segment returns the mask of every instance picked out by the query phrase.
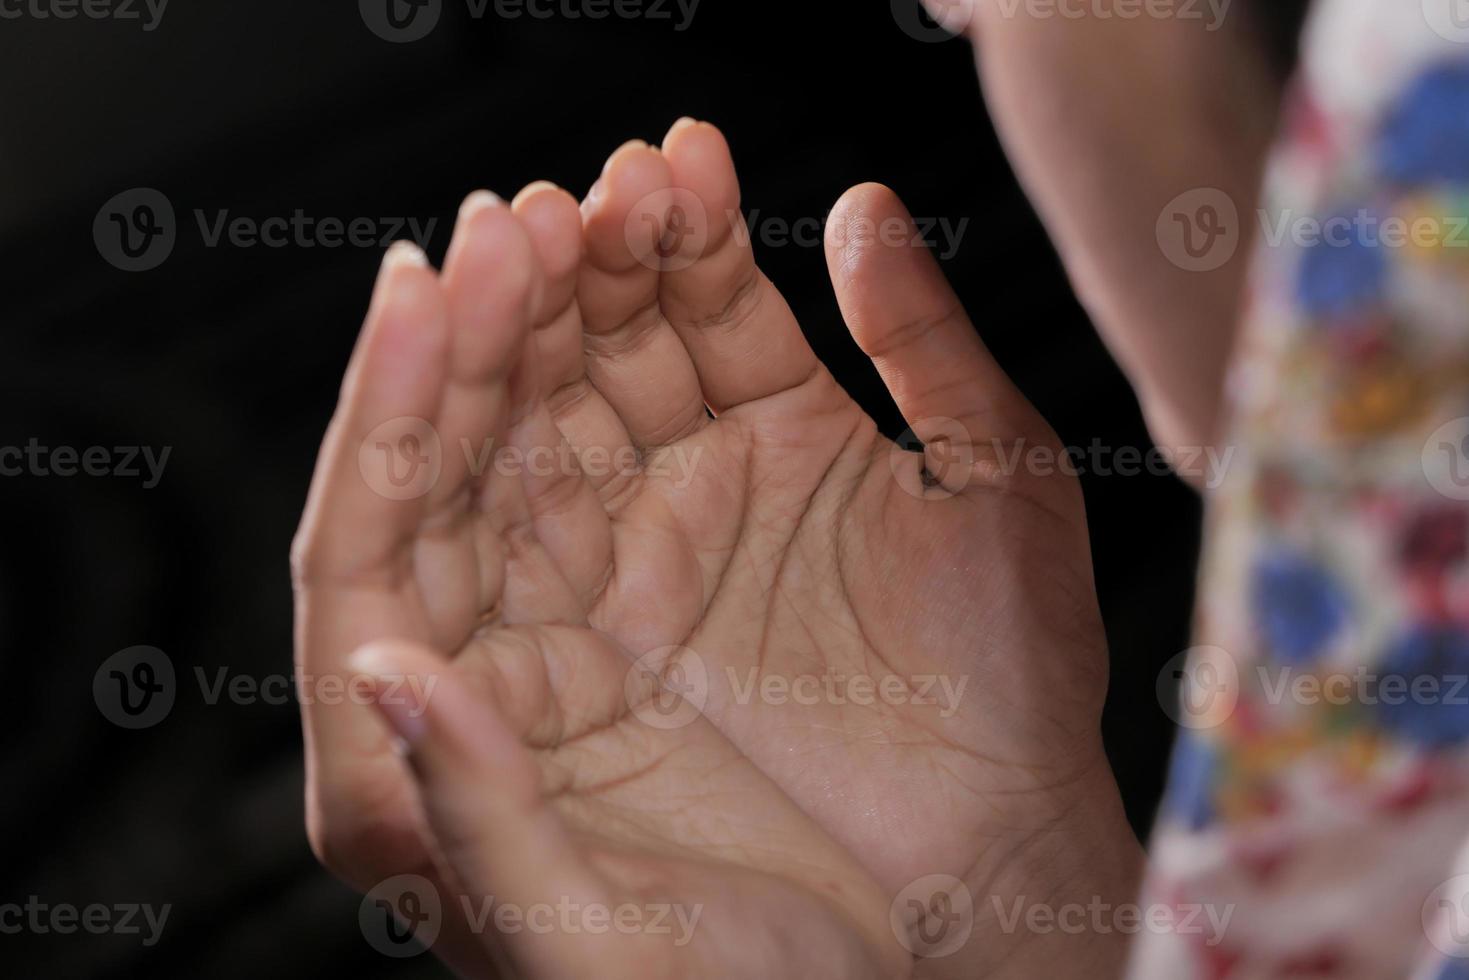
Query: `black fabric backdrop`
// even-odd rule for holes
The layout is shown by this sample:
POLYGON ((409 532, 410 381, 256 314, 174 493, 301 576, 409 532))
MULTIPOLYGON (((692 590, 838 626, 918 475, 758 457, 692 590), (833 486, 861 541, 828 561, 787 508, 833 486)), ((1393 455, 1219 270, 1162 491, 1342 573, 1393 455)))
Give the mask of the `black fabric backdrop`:
MULTIPOLYGON (((18 976, 440 975, 428 957, 400 963, 377 955, 358 932, 356 896, 316 866, 302 832, 300 732, 295 704, 207 702, 194 675, 264 678, 291 674, 290 591, 286 557, 318 445, 381 253, 377 247, 211 247, 193 215, 439 219, 429 252, 440 260, 460 198, 481 185, 506 195, 540 177, 584 193, 608 152, 631 136, 654 140, 682 113, 724 126, 741 168, 746 209, 789 222, 822 218, 843 189, 865 179, 892 184, 917 215, 970 223, 946 269, 991 348, 1070 445, 1149 446, 1130 392, 1078 308, 1048 243, 1010 173, 985 115, 966 43, 918 43, 899 29, 889 5, 704 1, 686 31, 669 21, 467 17, 465 3, 448 0, 440 27, 419 43, 390 44, 371 34, 353 3, 258 2, 170 5, 153 31, 127 19, 0 18, 0 322, 5 325, 0 446, 170 448, 163 478, 26 476, 0 478, 0 608, 6 692, 0 902, 171 904, 172 912, 156 946, 127 935, 0 935, 0 972, 18 976), (135 732, 108 723, 92 697, 93 674, 112 653, 141 643, 165 650, 178 672, 178 701, 163 723, 135 732), (178 244, 161 267, 129 274, 103 261, 91 229, 103 202, 136 186, 162 190, 178 213, 178 244)), ((1113 658, 1106 741, 1136 826, 1145 831, 1156 804, 1172 732, 1153 691, 1159 667, 1186 645, 1200 507, 1171 477, 1087 478, 1085 482, 1099 587, 1113 658)), ((845 335, 816 245, 761 248, 760 259, 841 381, 894 434, 903 428, 877 379, 845 335)), ((1289 51, 1288 23, 1274 43, 1289 51)))

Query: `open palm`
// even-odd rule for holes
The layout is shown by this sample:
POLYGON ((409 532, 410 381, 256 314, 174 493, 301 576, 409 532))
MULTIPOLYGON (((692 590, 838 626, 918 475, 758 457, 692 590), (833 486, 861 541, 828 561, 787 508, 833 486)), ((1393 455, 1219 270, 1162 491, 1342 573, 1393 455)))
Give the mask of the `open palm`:
POLYGON ((584 210, 584 254, 577 289, 559 294, 558 333, 541 333, 550 412, 573 447, 613 458, 630 446, 643 461, 642 472, 587 479, 576 491, 586 502, 554 509, 547 518, 571 544, 560 558, 581 590, 589 619, 702 702, 705 714, 808 812, 858 855, 891 891, 926 873, 948 873, 989 892, 1020 852, 1034 847, 1051 860, 1054 834, 1103 819, 1114 846, 1129 849, 1098 733, 1107 664, 1078 484, 1054 465, 1057 439, 988 355, 898 200, 872 184, 849 191, 832 214, 827 238, 832 278, 849 328, 881 372, 925 452, 912 454, 884 437, 813 355, 787 305, 756 266, 740 217, 738 185, 725 140, 708 124, 676 124, 659 151, 633 143, 613 156, 584 210))
MULTIPOLYGON (((554 700, 543 726, 603 704, 578 652, 551 662, 540 649, 511 683, 496 649, 508 631, 552 624, 587 626, 635 660, 628 691, 649 681, 677 692, 663 726, 691 745, 717 739, 762 783, 735 812, 777 814, 793 828, 805 817, 863 863, 888 897, 926 875, 952 875, 976 897, 1100 890, 1092 879, 1124 878, 1135 848, 1122 821, 1098 735, 1106 662, 1076 481, 1025 465, 1055 447, 1055 437, 989 357, 894 196, 875 185, 849 191, 832 215, 827 251, 843 315, 912 425, 915 453, 889 442, 814 357, 787 305, 757 269, 739 218, 739 191, 724 139, 710 125, 680 122, 659 150, 633 143, 617 151, 583 206, 546 185, 526 189, 514 206, 529 247, 509 233, 458 236, 444 273, 445 327, 381 340, 386 380, 367 391, 360 348, 318 477, 296 556, 303 671, 382 637, 407 637, 449 652, 470 676, 487 676, 501 706, 524 701, 529 677, 571 677, 581 701, 554 700), (404 489, 371 477, 380 448, 384 465, 425 460, 404 489), (1078 870, 1070 855, 1116 851, 1111 867, 1078 870)), ((414 793, 373 718, 308 710, 314 838, 327 860, 362 882, 427 862, 414 793)), ((699 828, 731 798, 687 779, 637 793, 642 801, 671 793, 699 828)), ((1020 968, 1019 937, 994 935, 971 966, 1020 968)), ((618 781, 643 758, 610 749, 618 781)), ((488 204, 477 211, 485 225, 511 217, 488 204)), ((684 846, 687 827, 652 835, 684 846)), ((980 928, 995 927, 987 907, 976 907, 980 928)), ((406 320, 432 317, 427 301, 406 320)), ((599 768, 582 755, 571 771, 599 768)))
POLYGON ((388 258, 320 462, 297 550, 298 644, 307 724, 311 838, 324 861, 371 895, 415 875, 443 909, 435 951, 465 973, 543 976, 903 976, 912 966, 889 922, 889 901, 867 871, 691 706, 630 663, 614 639, 592 628, 533 528, 531 479, 439 452, 440 433, 491 445, 547 434, 533 401, 535 360, 529 334, 543 284, 542 268, 518 219, 500 203, 479 196, 466 205, 442 282, 414 250, 399 246, 388 258), (536 909, 570 910, 537 929, 536 909), (333 677, 352 697, 323 698, 333 677), (493 903, 524 917, 502 926, 493 903), (377 713, 389 720, 400 739, 396 752, 377 713), (399 447, 413 465, 398 468, 399 447))

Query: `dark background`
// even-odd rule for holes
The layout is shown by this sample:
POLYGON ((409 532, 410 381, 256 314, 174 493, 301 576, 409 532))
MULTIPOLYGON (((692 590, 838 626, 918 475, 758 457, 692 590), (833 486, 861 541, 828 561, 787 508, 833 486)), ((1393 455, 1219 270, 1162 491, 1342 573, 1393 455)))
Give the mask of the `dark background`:
MULTIPOLYGON (((917 215, 971 221, 947 270, 988 344, 1069 445, 1149 446, 1133 397, 1077 306, 1048 242, 1014 181, 985 115, 966 43, 919 43, 901 31, 887 2, 840 4, 703 0, 687 32, 670 21, 468 18, 463 0, 446 0, 443 23, 424 41, 392 45, 371 34, 352 2, 172 3, 154 32, 124 20, 0 19, 0 446, 172 447, 161 483, 147 490, 138 476, 0 477, 0 634, 3 638, 6 749, 0 756, 0 902, 172 904, 161 943, 145 950, 138 936, 0 936, 0 973, 53 976, 438 975, 428 958, 400 963, 376 955, 357 930, 357 897, 317 867, 303 838, 299 725, 295 705, 205 703, 193 670, 261 678, 292 672, 287 554, 317 449, 380 257, 380 248, 207 247, 193 212, 237 217, 439 218, 429 253, 441 260, 459 200, 481 185, 506 196, 539 177, 584 194, 609 151, 632 136, 655 142, 679 114, 713 120, 727 132, 741 169, 746 209, 787 220, 822 217, 844 188, 867 179, 891 184, 917 215), (109 724, 92 697, 93 674, 112 653, 141 643, 165 650, 178 672, 178 701, 163 723, 135 732, 109 724), (177 211, 177 247, 159 268, 129 274, 103 260, 92 221, 112 196, 138 186, 162 190, 177 211)), ((1085 480, 1099 590, 1114 661, 1106 740, 1136 827, 1147 830, 1173 732, 1153 693, 1159 667, 1186 645, 1200 510, 1191 492, 1167 476, 1085 480)), ((819 246, 759 250, 826 363, 892 435, 903 428, 875 374, 851 345, 831 295, 819 246)), ((1286 55, 1296 5, 1269 5, 1282 22, 1271 43, 1286 55)))

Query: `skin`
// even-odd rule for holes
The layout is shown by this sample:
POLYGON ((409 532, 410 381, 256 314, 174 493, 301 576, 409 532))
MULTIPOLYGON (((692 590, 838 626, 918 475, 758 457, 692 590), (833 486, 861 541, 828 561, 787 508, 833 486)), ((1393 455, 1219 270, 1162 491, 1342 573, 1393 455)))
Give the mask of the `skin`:
MULTIPOLYGON (((528 187, 510 208, 477 197, 467 204, 443 275, 399 250, 387 262, 326 443, 293 555, 301 672, 373 677, 380 705, 305 703, 309 835, 323 861, 362 889, 407 870, 427 874, 443 894, 496 895, 507 901, 678 901, 706 909, 694 942, 679 948, 652 937, 473 933, 452 914, 434 950, 464 972, 774 975, 1095 976, 1118 972, 1123 951, 1115 936, 1006 933, 988 903, 1129 900, 1140 854, 1123 820, 1097 732, 1106 670, 1080 499, 1072 480, 1005 468, 1003 448, 1055 446, 1050 431, 992 362, 928 256, 871 232, 907 215, 886 188, 854 187, 833 211, 828 257, 843 317, 928 449, 927 458, 895 451, 815 360, 786 307, 728 221, 739 195, 723 139, 708 126, 680 123, 658 149, 624 146, 582 206, 549 185, 528 187), (910 880, 939 871, 962 879, 976 900, 974 937, 954 956, 915 962, 893 942, 886 904, 910 880), (423 499, 387 500, 367 486, 358 449, 379 424, 405 415, 431 420, 445 448, 441 477, 423 499), (966 681, 957 711, 916 703, 741 699, 740 684, 831 676, 966 681), (635 472, 473 473, 457 448, 464 440, 525 449, 635 454, 635 472), (648 704, 676 704, 652 679, 685 680, 699 666, 707 680, 691 723, 673 731, 646 724, 648 704), (401 676, 442 681, 414 719, 391 702, 401 676)), ((1250 215, 1280 92, 1234 18, 1213 35, 1182 21, 1009 17, 984 1, 955 18, 975 43, 991 116, 1087 307, 1134 385, 1160 446, 1206 446, 1217 430, 1244 262, 1197 274, 1172 266, 1154 238, 1154 219, 1179 192, 1215 186, 1250 215)))
POLYGON ((1069 16, 1027 16, 1026 0, 924 0, 936 17, 972 40, 988 108, 1009 158, 1067 268, 1076 291, 1133 386, 1158 446, 1179 449, 1213 446, 1220 430, 1225 371, 1234 346, 1266 155, 1275 130, 1283 86, 1263 55, 1247 1, 1236 0, 1213 31, 1213 15, 1197 19, 1110 15, 1112 0, 1068 4, 1069 16), (1202 188, 1218 189, 1235 204, 1241 239, 1231 258, 1210 271, 1188 271, 1171 262, 1157 240, 1156 221, 1175 197, 1202 188))
POLYGON ((300 674, 439 677, 420 726, 406 723, 390 707, 303 699, 308 756, 308 831, 321 860, 361 889, 408 870, 429 875, 441 888, 529 902, 571 895, 665 894, 707 906, 699 942, 674 954, 642 938, 475 935, 451 922, 434 950, 468 973, 503 955, 526 975, 559 976, 625 961, 677 975, 715 962, 721 975, 888 975, 1029 977, 1116 973, 1124 953, 1121 936, 1001 929, 994 910, 1014 903, 1123 902, 1133 897, 1140 859, 1102 751, 1099 726, 1107 667, 1079 486, 1058 470, 1005 466, 1013 449, 1059 448, 1054 435, 993 361, 917 235, 876 234, 911 221, 888 189, 866 184, 844 194, 829 222, 828 264, 845 321, 927 448, 923 456, 892 445, 814 357, 793 316, 738 232, 738 187, 727 145, 713 126, 681 119, 656 149, 636 142, 618 150, 583 205, 549 184, 527 187, 510 207, 477 194, 466 203, 442 276, 400 248, 388 259, 322 452, 293 556, 300 674), (975 901, 974 935, 955 955, 916 962, 896 943, 887 908, 907 884, 933 873, 960 878, 975 901), (359 449, 380 424, 405 415, 431 421, 443 447, 441 476, 423 497, 392 501, 371 488, 359 449), (631 453, 631 471, 472 472, 460 445, 569 448, 568 459, 631 453), (907 696, 888 700, 741 698, 743 684, 832 676, 888 680, 907 696), (657 691, 676 684, 699 710, 684 728, 651 729, 642 709, 657 691), (966 683, 956 705, 921 704, 916 687, 929 675, 966 683), (394 748, 389 726, 408 742, 408 765, 394 748), (759 956, 751 929, 782 955, 759 956))

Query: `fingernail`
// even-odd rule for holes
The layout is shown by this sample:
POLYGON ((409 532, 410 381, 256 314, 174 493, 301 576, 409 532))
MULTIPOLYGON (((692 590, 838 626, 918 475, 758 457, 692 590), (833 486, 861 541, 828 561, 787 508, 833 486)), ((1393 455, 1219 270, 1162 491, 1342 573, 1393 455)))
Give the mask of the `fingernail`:
POLYGON ((681 130, 697 124, 697 120, 688 116, 683 116, 676 120, 670 128, 668 135, 671 136, 675 133, 681 130))
POLYGON ((393 732, 409 749, 421 742, 427 731, 425 716, 427 707, 424 691, 419 678, 409 675, 397 667, 390 653, 381 646, 370 644, 355 652, 349 659, 349 664, 356 673, 371 678, 375 705, 393 732))
POLYGON ((385 269, 407 266, 425 268, 429 265, 427 257, 423 251, 416 243, 406 240, 400 240, 393 243, 387 250, 384 256, 383 265, 385 269))
POLYGON ((632 139, 618 147, 609 157, 603 169, 605 175, 615 159, 623 153, 632 149, 647 148, 648 144, 644 141, 639 139, 632 139))
POLYGON ((550 181, 538 180, 529 184, 518 193, 512 203, 512 207, 536 194, 547 190, 554 191, 560 190, 559 186, 550 181))
POLYGON ((606 188, 605 181, 599 178, 592 186, 589 190, 582 204, 583 211, 585 211, 596 205, 602 198, 605 193, 606 188))
POLYGON ((487 190, 476 190, 464 200, 459 211, 459 218, 463 220, 471 217, 480 211, 490 208, 500 206, 503 202, 498 196, 487 190))

